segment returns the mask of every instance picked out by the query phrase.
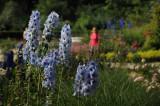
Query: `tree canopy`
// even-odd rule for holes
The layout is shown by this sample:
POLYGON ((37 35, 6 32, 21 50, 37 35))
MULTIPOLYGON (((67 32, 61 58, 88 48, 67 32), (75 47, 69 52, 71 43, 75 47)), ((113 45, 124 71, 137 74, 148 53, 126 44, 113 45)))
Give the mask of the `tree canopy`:
POLYGON ((119 19, 122 17, 125 19, 129 19, 138 23, 140 23, 137 21, 148 21, 151 16, 149 15, 150 13, 151 8, 154 3, 158 1, 159 0, 0 0, 0 30, 14 30, 19 31, 23 30, 26 25, 27 25, 27 21, 32 10, 37 9, 41 12, 42 23, 46 18, 46 16, 52 11, 56 11, 59 15, 60 13, 60 17, 63 21, 67 20, 72 23, 75 27, 75 28, 79 28, 83 30, 84 27, 88 27, 92 25, 97 25, 103 27, 103 23, 104 23, 108 20, 119 19), (147 16, 148 18, 145 17, 147 16))

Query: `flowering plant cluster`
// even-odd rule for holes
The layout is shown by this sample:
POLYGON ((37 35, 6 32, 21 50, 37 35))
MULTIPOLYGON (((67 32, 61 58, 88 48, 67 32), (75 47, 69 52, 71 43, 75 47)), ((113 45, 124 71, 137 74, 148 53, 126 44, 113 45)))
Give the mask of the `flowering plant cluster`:
MULTIPOLYGON (((27 28, 24 33, 24 38, 26 41, 26 43, 23 49, 23 57, 24 61, 26 61, 30 64, 35 66, 39 66, 43 68, 44 70, 44 79, 42 82, 42 86, 46 88, 51 89, 53 90, 55 86, 55 79, 56 65, 61 64, 66 64, 69 62, 69 58, 71 53, 70 51, 72 42, 71 37, 71 29, 69 24, 65 24, 62 28, 61 33, 61 35, 58 48, 45 53, 42 55, 38 55, 41 54, 38 50, 41 46, 43 46, 41 42, 45 42, 49 43, 49 39, 51 38, 51 35, 53 35, 52 30, 58 26, 59 20, 59 15, 55 12, 51 12, 51 13, 48 17, 44 25, 44 28, 42 36, 40 36, 40 13, 37 11, 33 11, 31 17, 30 15, 30 20, 27 28)), ((74 95, 79 94, 84 95, 84 96, 88 95, 96 88, 98 72, 97 65, 95 61, 91 61, 84 65, 79 65, 77 70, 77 74, 75 80, 74 88, 75 92, 74 95)))
POLYGON ((59 60, 66 60, 67 54, 68 56, 70 52, 71 42, 71 31, 70 26, 69 24, 65 24, 62 29, 61 33, 61 37, 59 47, 59 49, 53 50, 45 55, 41 56, 38 56, 37 49, 40 43, 41 38, 45 38, 45 40, 46 40, 51 37, 52 33, 52 30, 58 25, 59 21, 59 15, 55 12, 51 12, 51 13, 48 17, 44 25, 43 35, 41 37, 39 32, 40 26, 40 15, 39 11, 33 11, 30 17, 30 20, 27 28, 24 33, 24 37, 26 41, 25 47, 23 49, 23 58, 26 62, 28 60, 30 64, 43 67, 44 69, 44 80, 42 83, 43 86, 47 88, 53 88, 55 84, 55 67, 59 60))
POLYGON ((88 63, 83 65, 79 65, 77 69, 77 72, 74 85, 74 95, 73 93, 74 97, 76 95, 81 95, 86 96, 90 94, 94 91, 97 86, 98 82, 98 69, 97 65, 95 61, 89 61, 88 63))

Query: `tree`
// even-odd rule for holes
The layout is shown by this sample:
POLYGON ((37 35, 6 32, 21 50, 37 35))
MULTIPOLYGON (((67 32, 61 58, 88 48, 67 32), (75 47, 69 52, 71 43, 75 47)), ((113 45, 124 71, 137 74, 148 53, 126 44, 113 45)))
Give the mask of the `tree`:
MULTIPOLYGON (((4 6, 0 7, 1 8, 2 8, 0 12, 0 28, 1 32, 3 30, 7 30, 7 31, 11 30, 18 31, 24 30, 24 28, 28 22, 27 21, 31 12, 34 3, 33 0, 2 0, 1 2, 0 0, 0 5, 4 4, 2 5, 4 6)), ((36 3, 36 0, 35 1, 36 3)))

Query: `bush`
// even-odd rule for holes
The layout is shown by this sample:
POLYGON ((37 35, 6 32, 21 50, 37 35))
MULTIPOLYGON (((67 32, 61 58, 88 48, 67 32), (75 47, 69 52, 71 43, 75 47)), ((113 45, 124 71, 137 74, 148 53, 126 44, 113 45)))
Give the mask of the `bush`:
POLYGON ((125 29, 123 30, 124 38, 127 44, 131 45, 133 43, 131 42, 137 41, 140 46, 143 45, 144 41, 143 30, 143 28, 135 27, 136 28, 129 29, 125 29))
POLYGON ((148 37, 146 40, 146 41, 144 45, 144 49, 152 49, 150 48, 159 49, 160 47, 160 7, 159 2, 155 2, 152 9, 152 18, 150 24, 149 23, 148 27, 152 26, 151 30, 153 33, 153 35, 148 37))
POLYGON ((127 55, 126 60, 132 62, 140 62, 141 59, 144 59, 149 62, 152 61, 159 61, 160 59, 160 50, 149 50, 147 51, 139 51, 135 53, 129 52, 127 55))
POLYGON ((117 58, 117 53, 115 52, 109 52, 105 54, 101 54, 100 57, 105 60, 110 61, 115 61, 117 58))
POLYGON ((141 59, 139 55, 136 53, 129 52, 126 57, 126 60, 130 62, 140 62, 141 59))
POLYGON ((21 8, 20 10, 19 7, 19 6, 17 2, 13 1, 8 1, 5 5, 3 10, 1 14, 0 15, 0 29, 1 31, 4 30, 2 31, 7 30, 11 30, 9 31, 14 30, 20 30, 24 29, 25 24, 24 22, 26 19, 25 11, 24 13, 21 8))
POLYGON ((148 60, 155 59, 159 59, 160 57, 160 50, 151 50, 147 51, 140 51, 136 53, 142 58, 148 60))

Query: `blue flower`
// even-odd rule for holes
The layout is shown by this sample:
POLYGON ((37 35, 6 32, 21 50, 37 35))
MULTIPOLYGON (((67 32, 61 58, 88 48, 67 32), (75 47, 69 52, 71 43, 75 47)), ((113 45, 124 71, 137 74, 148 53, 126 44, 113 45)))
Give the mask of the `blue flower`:
POLYGON ((42 83, 42 86, 49 89, 53 89, 55 86, 55 67, 50 65, 49 66, 44 68, 44 79, 42 83))
POLYGON ((125 26, 125 22, 122 17, 119 21, 120 28, 123 29, 125 26))
POLYGON ((76 95, 81 95, 86 96, 90 94, 96 89, 98 82, 98 72, 97 63, 96 65, 95 61, 92 61, 88 62, 85 66, 85 64, 83 65, 79 65, 77 69, 77 72, 74 85, 74 95, 73 93, 74 97, 76 95))
POLYGON ((38 65, 38 54, 32 51, 30 53, 30 57, 29 61, 30 59, 30 64, 34 65, 38 65))
POLYGON ((45 56, 43 58, 41 62, 41 66, 44 67, 48 67, 49 65, 54 66, 52 65, 57 65, 59 63, 58 58, 59 58, 58 54, 58 50, 57 49, 55 50, 50 52, 45 56))
POLYGON ((55 12, 51 12, 46 21, 45 22, 44 27, 45 25, 45 27, 43 31, 43 37, 46 38, 50 38, 50 37, 52 34, 52 29, 58 26, 59 22, 59 15, 55 12))
POLYGON ((62 28, 61 32, 61 36, 59 44, 59 57, 61 62, 63 63, 67 63, 68 59, 70 55, 70 51, 72 42, 71 37, 71 29, 69 24, 65 24, 62 28))
POLYGON ((37 11, 32 11, 32 13, 30 17, 30 20, 28 26, 28 30, 31 32, 35 32, 33 31, 38 32, 39 31, 40 25, 40 12, 36 10, 37 11))
POLYGON ((35 52, 38 46, 39 42, 39 37, 38 39, 39 34, 40 24, 40 15, 39 11, 32 11, 32 13, 30 17, 30 20, 28 26, 24 32, 24 38, 26 39, 26 43, 23 49, 23 58, 24 60, 28 60, 32 63, 30 64, 36 64, 36 62, 35 57, 36 57, 34 52, 35 52))
POLYGON ((50 89, 53 89, 55 85, 55 67, 58 63, 58 50, 55 50, 50 52, 45 56, 44 56, 41 62, 41 66, 44 67, 44 79, 42 83, 43 87, 50 89))

